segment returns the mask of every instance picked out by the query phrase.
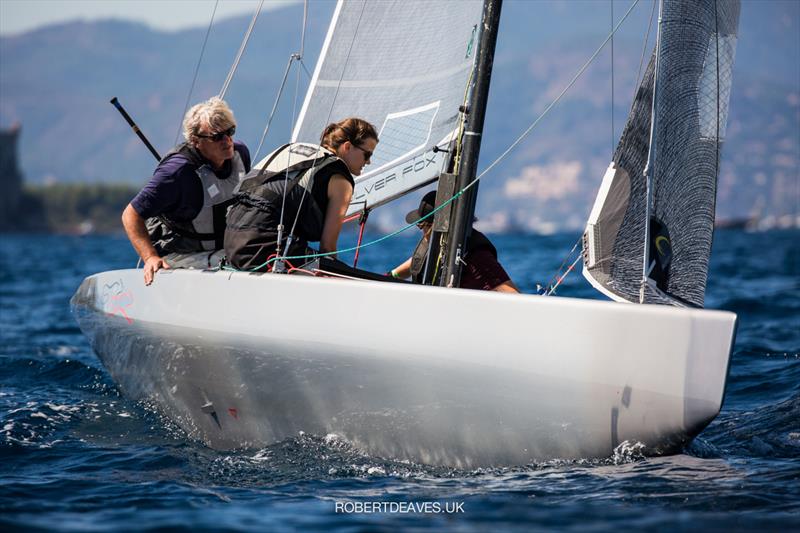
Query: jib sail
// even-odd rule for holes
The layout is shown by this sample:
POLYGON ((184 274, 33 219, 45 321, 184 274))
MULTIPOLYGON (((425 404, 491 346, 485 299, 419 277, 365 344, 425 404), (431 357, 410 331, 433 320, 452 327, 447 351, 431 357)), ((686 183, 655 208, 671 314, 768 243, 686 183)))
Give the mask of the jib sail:
POLYGON ((584 275, 599 291, 618 301, 703 306, 713 232, 720 149, 725 133, 740 6, 738 0, 666 0, 662 2, 658 44, 639 87, 623 133, 602 183, 584 234, 584 275), (651 139, 653 144, 650 159, 649 210, 647 178, 645 174, 651 139), (651 117, 655 121, 651 137, 651 117))

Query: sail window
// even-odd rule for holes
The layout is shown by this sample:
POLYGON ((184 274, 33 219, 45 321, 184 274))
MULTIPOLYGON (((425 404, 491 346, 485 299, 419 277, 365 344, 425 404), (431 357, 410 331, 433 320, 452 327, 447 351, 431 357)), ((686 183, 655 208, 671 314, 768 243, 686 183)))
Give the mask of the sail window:
POLYGON ((430 139, 434 121, 439 109, 440 102, 436 101, 430 104, 399 112, 388 114, 379 132, 380 143, 372 160, 373 164, 379 168, 408 156, 425 147, 430 139))
POLYGON ((721 35, 719 41, 719 85, 717 81, 717 66, 716 55, 717 51, 716 34, 712 34, 709 39, 702 72, 699 82, 698 101, 700 128, 700 134, 703 139, 715 140, 717 136, 717 105, 719 101, 719 141, 724 141, 728 114, 732 75, 736 44, 736 35, 721 35), (719 86, 719 95, 716 94, 719 86))

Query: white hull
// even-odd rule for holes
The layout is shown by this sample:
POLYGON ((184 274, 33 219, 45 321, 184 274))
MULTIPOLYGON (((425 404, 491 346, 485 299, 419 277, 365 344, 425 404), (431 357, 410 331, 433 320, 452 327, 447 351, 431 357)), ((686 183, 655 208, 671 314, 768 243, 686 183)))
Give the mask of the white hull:
POLYGON ((216 449, 261 447, 303 432, 320 435, 336 433, 371 454, 426 463, 467 467, 522 464, 552 458, 607 457, 623 440, 643 442, 649 454, 673 453, 701 431, 720 412, 737 317, 728 312, 606 302, 307 277, 179 270, 159 273, 152 287, 143 286, 141 270, 120 270, 93 275, 85 280, 71 301, 78 322, 111 375, 129 397, 152 400, 193 437, 216 449))

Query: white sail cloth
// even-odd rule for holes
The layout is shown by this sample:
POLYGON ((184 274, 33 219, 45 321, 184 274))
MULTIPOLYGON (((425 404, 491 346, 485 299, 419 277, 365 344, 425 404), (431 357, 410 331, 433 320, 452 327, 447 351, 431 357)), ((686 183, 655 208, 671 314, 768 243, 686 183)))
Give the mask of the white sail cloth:
POLYGON ((459 111, 473 65, 482 9, 481 1, 438 2, 401 0, 373 2, 362 0, 341 0, 337 6, 293 135, 293 141, 318 142, 321 133, 328 123, 354 116, 370 121, 379 131, 380 142, 370 164, 357 180, 350 213, 387 202, 436 178, 445 162, 445 153, 430 151, 435 146, 445 147, 459 126, 459 111))

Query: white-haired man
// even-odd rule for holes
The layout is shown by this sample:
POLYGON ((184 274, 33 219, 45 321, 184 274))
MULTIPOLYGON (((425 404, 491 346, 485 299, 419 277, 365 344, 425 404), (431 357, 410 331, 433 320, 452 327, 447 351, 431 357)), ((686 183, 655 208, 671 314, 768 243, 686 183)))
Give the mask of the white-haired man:
POLYGON ((183 130, 185 142, 177 146, 162 159, 149 182, 126 207, 122 215, 122 222, 129 239, 144 263, 144 282, 149 285, 159 269, 172 267, 187 268, 204 268, 217 266, 221 258, 227 208, 231 205, 234 189, 250 169, 250 154, 245 144, 233 140, 236 124, 232 111, 222 99, 215 97, 191 107, 184 117, 183 130))

